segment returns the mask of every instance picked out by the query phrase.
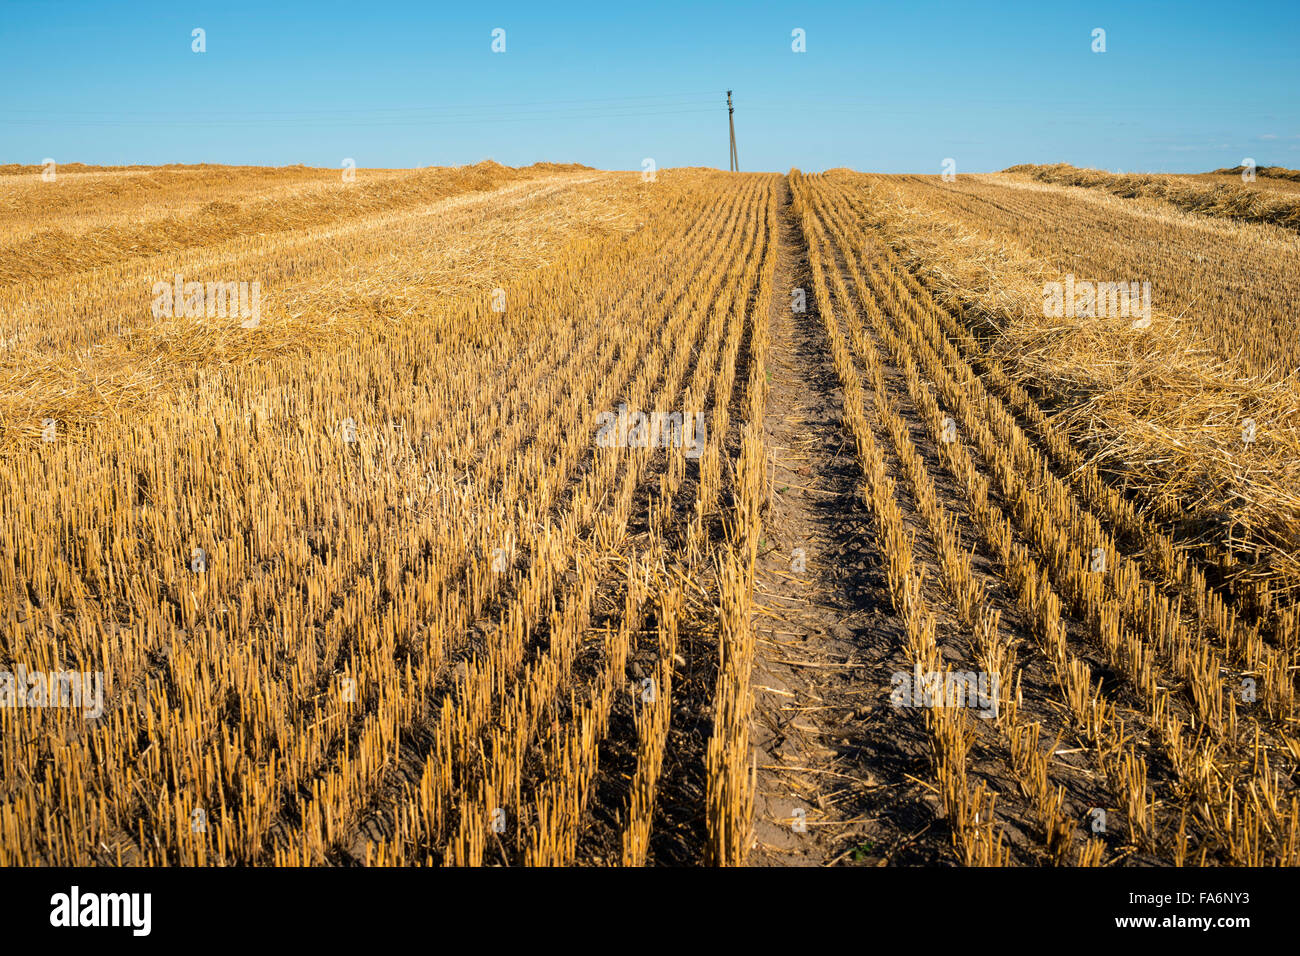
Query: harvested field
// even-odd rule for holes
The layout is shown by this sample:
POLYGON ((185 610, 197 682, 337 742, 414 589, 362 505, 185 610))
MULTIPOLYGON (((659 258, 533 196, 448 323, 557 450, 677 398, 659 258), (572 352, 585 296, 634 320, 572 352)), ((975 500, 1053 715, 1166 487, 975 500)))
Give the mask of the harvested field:
POLYGON ((97 676, 100 694, 15 706, 13 682, 0 695, 0 865, 956 865, 960 866, 1295 865, 1300 862, 1296 685, 1300 644, 1300 363, 1291 311, 1300 294, 1295 224, 1255 213, 1227 217, 1184 196, 1217 184, 1133 189, 1035 167, 961 178, 662 169, 653 177, 570 166, 360 171, 186 167, 68 168, 51 184, 33 166, 0 170, 0 674, 97 676), (1044 316, 1044 285, 1068 274, 1083 281, 1149 281, 1149 314, 1044 316))

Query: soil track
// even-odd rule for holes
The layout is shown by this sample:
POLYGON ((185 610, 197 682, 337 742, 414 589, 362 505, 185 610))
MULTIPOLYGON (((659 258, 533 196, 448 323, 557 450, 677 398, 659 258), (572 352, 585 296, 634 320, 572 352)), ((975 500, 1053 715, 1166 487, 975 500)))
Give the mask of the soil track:
POLYGON ((780 245, 771 318, 770 392, 765 434, 772 470, 772 497, 756 579, 755 725, 752 732, 758 767, 752 863, 766 865, 819 865, 844 860, 920 863, 935 856, 921 841, 933 814, 922 802, 925 767, 924 733, 889 706, 889 676, 903 636, 887 598, 880 554, 872 547, 851 444, 841 427, 842 400, 811 288, 806 244, 792 211, 788 183, 780 205, 780 245), (796 312, 791 290, 803 289, 805 311, 796 312))

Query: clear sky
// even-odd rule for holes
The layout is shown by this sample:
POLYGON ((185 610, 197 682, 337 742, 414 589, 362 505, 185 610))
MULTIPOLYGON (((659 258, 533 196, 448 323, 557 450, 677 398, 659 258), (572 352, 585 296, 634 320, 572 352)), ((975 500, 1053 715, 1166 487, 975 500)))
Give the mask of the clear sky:
POLYGON ((936 172, 950 156, 959 172, 989 171, 1020 162, 1065 162, 1114 170, 1202 171, 1242 161, 1300 167, 1300 2, 952 2, 717 3, 703 2, 498 3, 385 0, 93 2, 86 0, 0 0, 0 162, 195 163, 338 166, 346 157, 371 168, 459 164, 489 158, 512 165, 548 160, 616 169, 689 165, 728 166, 725 89, 734 89, 741 170, 818 170, 838 166, 885 172, 936 172), (194 28, 205 30, 206 53, 192 52, 194 28), (493 29, 505 29, 505 53, 492 52, 493 29), (1105 29, 1105 53, 1092 52, 1095 28, 1105 29), (794 29, 803 29, 807 52, 792 51, 794 29))

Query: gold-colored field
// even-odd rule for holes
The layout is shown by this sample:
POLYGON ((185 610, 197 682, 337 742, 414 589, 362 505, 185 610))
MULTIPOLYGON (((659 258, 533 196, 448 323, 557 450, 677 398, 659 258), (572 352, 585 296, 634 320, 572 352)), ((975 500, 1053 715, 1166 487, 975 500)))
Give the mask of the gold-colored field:
POLYGON ((482 165, 374 172, 198 166, 0 170, 0 865, 688 865, 693 864, 1294 865, 1300 862, 1296 685, 1300 637, 1300 257, 1290 180, 1260 178, 1265 195, 1230 203, 1230 174, 1116 185, 1104 174, 1041 166, 959 178, 663 169, 653 176, 547 164, 516 169, 482 165), (1072 281, 1149 283, 1149 315, 1045 315, 1044 287, 1072 281), (900 698, 900 677, 981 675, 967 705, 900 698))

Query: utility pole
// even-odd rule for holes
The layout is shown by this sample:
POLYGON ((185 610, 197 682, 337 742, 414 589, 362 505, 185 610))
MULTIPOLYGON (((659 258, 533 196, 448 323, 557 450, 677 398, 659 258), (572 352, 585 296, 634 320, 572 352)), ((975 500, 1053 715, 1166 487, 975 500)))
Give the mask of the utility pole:
POLYGON ((732 104, 732 90, 727 90, 727 101, 729 117, 730 145, 730 171, 735 172, 739 172, 734 126, 734 107, 732 104))

